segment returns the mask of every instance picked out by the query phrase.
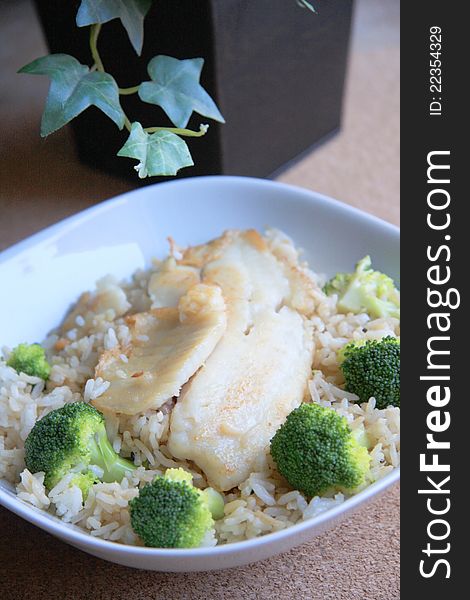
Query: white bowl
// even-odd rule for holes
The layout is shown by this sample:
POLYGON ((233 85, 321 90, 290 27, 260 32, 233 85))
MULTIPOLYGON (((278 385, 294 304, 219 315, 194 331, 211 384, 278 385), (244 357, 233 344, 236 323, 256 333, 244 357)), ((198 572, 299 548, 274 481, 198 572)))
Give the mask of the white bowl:
MULTIPOLYGON (((0 296, 0 344, 11 346, 24 341, 40 341, 60 320, 69 306, 83 290, 89 289, 100 276, 111 273, 119 277, 128 277, 135 269, 148 266, 151 257, 164 255, 167 250, 167 236, 171 235, 180 245, 200 243, 217 236, 225 229, 277 227, 288 233, 305 252, 305 257, 314 270, 328 274, 352 269, 357 260, 367 254, 371 255, 374 266, 399 281, 399 233, 396 227, 346 205, 309 191, 264 180, 236 177, 204 177, 179 180, 138 189, 81 212, 28 238, 0 254, 0 279, 3 292, 0 296)), ((170 550, 127 546, 92 537, 77 527, 70 525, 19 500, 10 484, 0 480, 0 503, 25 519, 72 545, 101 558, 132 567, 162 571, 197 571, 232 567, 263 559, 310 540, 395 483, 400 476, 397 469, 355 496, 325 513, 281 531, 251 540, 211 548, 170 550)))

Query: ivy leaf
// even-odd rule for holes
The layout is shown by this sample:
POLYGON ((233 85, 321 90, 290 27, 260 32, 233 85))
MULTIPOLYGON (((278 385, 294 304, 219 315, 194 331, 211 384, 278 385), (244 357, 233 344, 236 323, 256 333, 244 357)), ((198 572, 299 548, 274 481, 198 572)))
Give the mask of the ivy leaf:
POLYGON ((142 51, 144 30, 143 25, 145 17, 152 3, 152 0, 82 0, 81 4, 77 13, 76 20, 77 26, 81 27, 96 24, 102 24, 114 19, 119 18, 127 32, 129 39, 137 54, 140 56, 142 51))
POLYGON ((54 54, 37 59, 20 69, 20 73, 47 75, 52 79, 41 124, 41 136, 45 137, 69 122, 90 106, 94 105, 100 109, 122 129, 125 119, 124 113, 120 105, 118 87, 111 75, 99 72, 91 72, 87 66, 83 65, 72 56, 64 54, 54 54))
POLYGON ((144 178, 148 176, 167 175, 176 175, 179 169, 190 166, 194 164, 186 142, 175 134, 168 131, 160 131, 150 134, 144 131, 140 123, 133 122, 130 134, 125 144, 118 152, 118 156, 134 158, 140 161, 135 167, 140 178, 144 178))
POLYGON ((152 81, 140 84, 138 92, 141 100, 153 104, 160 105, 177 128, 185 128, 193 111, 212 119, 224 123, 224 119, 215 103, 199 82, 201 72, 205 59, 199 58, 181 60, 168 56, 160 55, 152 58, 148 65, 148 72, 152 81))

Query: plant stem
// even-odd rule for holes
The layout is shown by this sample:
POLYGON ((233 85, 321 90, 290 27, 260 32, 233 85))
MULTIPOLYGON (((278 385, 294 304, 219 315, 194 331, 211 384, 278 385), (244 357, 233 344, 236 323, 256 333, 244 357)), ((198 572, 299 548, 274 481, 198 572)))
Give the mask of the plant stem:
POLYGON ((97 42, 98 38, 101 28, 101 24, 93 24, 90 29, 90 48, 93 60, 97 70, 101 72, 105 72, 105 70, 100 56, 97 47, 97 42))
POLYGON ((125 118, 124 125, 126 129, 130 132, 131 130, 131 123, 127 116, 124 112, 125 118))
MULTIPOLYGON (((101 28, 101 24, 93 24, 90 29, 90 49, 94 63, 94 64, 91 70, 95 69, 101 72, 105 72, 104 66, 97 47, 97 43, 101 28)), ((121 88, 118 90, 120 95, 128 95, 133 94, 138 92, 139 86, 133 86, 135 87, 121 88)))
MULTIPOLYGON (((90 29, 90 49, 94 63, 91 70, 96 70, 100 72, 105 73, 105 69, 98 50, 97 46, 97 42, 101 28, 101 24, 93 24, 90 29)), ((130 133, 131 129, 131 123, 129 119, 125 113, 124 114, 125 119, 124 122, 125 127, 130 133)), ((126 94, 134 93, 126 90, 133 89, 133 88, 129 88, 125 89, 123 93, 126 94)), ((138 87, 134 89, 137 91, 138 87)), ((121 90, 118 91, 121 93, 121 90)))
POLYGON ((135 87, 123 88, 119 88, 119 94, 122 95, 130 95, 138 92, 139 86, 133 86, 135 87))
POLYGON ((187 129, 176 128, 166 127, 148 127, 143 130, 148 133, 152 133, 160 131, 166 131, 174 133, 181 136, 190 137, 201 137, 205 135, 207 128, 201 128, 200 131, 195 131, 187 129))

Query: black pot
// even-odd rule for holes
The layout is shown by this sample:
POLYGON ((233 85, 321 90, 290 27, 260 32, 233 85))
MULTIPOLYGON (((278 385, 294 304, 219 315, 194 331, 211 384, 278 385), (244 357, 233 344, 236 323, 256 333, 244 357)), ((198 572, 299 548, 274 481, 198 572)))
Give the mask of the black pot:
MULTIPOLYGON (((189 126, 198 129, 200 122, 210 122, 210 128, 206 137, 187 140, 196 166, 181 170, 180 176, 211 174, 235 174, 253 176, 268 176, 339 128, 352 12, 352 0, 311 0, 318 10, 316 15, 299 7, 294 0, 155 0, 145 20, 144 48, 140 58, 135 53, 119 20, 104 24, 100 35, 99 48, 106 70, 113 75, 121 87, 130 87, 149 79, 145 66, 154 55, 164 54, 180 58, 204 57, 205 61, 201 82, 215 100, 226 120, 226 125, 220 125, 193 114, 189 126)), ((138 182, 129 159, 115 157, 128 132, 120 131, 97 108, 91 107, 72 122, 81 161, 138 182)), ((77 28, 74 21, 80 1, 35 0, 51 53, 69 53, 85 64, 91 64, 88 42, 89 28, 77 28)), ((144 103, 136 95, 122 97, 122 104, 131 119, 139 120, 144 126, 172 125, 159 107, 144 103)), ((155 181, 149 178, 144 183, 155 181)))

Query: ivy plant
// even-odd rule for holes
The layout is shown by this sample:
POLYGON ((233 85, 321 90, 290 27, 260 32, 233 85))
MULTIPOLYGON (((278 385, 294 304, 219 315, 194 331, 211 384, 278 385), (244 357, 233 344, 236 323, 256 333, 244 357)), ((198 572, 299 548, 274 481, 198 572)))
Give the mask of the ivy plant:
MULTIPOLYGON (((199 82, 204 63, 204 58, 194 58, 182 60, 162 55, 155 56, 148 62, 147 69, 150 79, 133 87, 121 88, 111 74, 107 73, 98 49, 98 41, 102 26, 111 20, 119 19, 126 31, 133 48, 139 57, 142 51, 144 34, 144 20, 152 4, 152 0, 82 0, 76 16, 77 27, 89 27, 90 66, 81 64, 75 57, 65 54, 54 54, 38 58, 20 69, 18 73, 24 73, 49 76, 51 82, 41 123, 41 136, 45 137, 67 124, 93 104, 113 121, 120 130, 127 129, 128 138, 116 155, 138 160, 138 164, 134 167, 139 177, 175 175, 180 169, 194 165, 187 143, 183 138, 204 136, 208 129, 208 124, 201 124, 198 131, 186 128, 193 112, 224 124, 224 119, 214 101, 199 82), (161 107, 175 127, 153 126, 144 126, 137 120, 132 121, 125 113, 120 102, 120 97, 137 93, 141 101, 161 107)), ((297 4, 314 12, 313 6, 305 0, 296 0, 297 4)))

